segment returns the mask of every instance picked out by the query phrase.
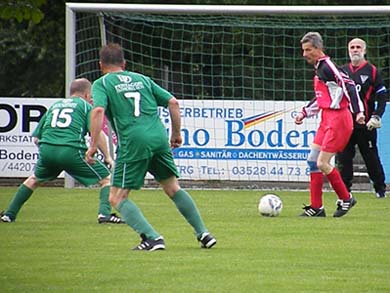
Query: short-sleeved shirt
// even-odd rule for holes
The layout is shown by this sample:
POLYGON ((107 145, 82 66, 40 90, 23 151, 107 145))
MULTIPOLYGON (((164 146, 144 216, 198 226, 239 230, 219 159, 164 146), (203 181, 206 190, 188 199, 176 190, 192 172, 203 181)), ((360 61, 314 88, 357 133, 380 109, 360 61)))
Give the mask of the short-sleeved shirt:
POLYGON ((92 92, 94 107, 104 107, 107 118, 110 122, 117 136, 117 153, 116 160, 122 162, 130 162, 150 158, 154 154, 169 151, 170 148, 167 131, 162 123, 158 114, 158 106, 167 107, 170 99, 173 95, 158 85, 148 77, 141 74, 128 71, 121 71, 123 72, 108 73, 98 79, 93 83, 92 92))
POLYGON ((31 136, 39 138, 39 144, 43 143, 47 144, 63 146, 68 146, 80 149, 86 150, 87 148, 85 140, 85 136, 89 130, 90 120, 90 112, 93 107, 80 97, 73 97, 71 98, 64 99, 53 104, 44 115, 31 136))
POLYGON ((89 165, 84 158, 87 147, 85 137, 89 129, 92 106, 83 99, 79 97, 72 97, 57 102, 52 105, 41 119, 38 125, 34 131, 33 136, 39 138, 39 158, 34 173, 39 182, 46 182, 55 179, 62 171, 66 171, 70 175, 81 183, 87 186, 95 184, 110 175, 108 168, 98 159, 94 165, 89 165))

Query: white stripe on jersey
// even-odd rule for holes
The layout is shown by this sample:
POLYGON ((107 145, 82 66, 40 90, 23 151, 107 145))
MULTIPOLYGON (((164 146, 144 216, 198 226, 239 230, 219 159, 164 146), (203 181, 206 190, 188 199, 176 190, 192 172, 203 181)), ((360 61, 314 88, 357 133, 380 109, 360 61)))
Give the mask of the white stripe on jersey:
MULTIPOLYGON (((349 101, 351 101, 350 97, 346 88, 344 80, 340 72, 332 61, 331 62, 329 57, 325 61, 331 69, 334 74, 337 78, 338 80, 338 84, 341 84, 341 87, 339 85, 332 83, 332 87, 336 86, 341 88, 340 89, 343 91, 341 93, 338 89, 333 89, 332 91, 329 91, 332 102, 330 106, 331 109, 339 109, 340 107, 340 103, 342 99, 342 93, 344 93, 349 101), (339 96, 335 96, 336 92, 339 96), (331 94, 333 90, 333 92, 335 94, 331 94)), ((329 89, 328 81, 327 83, 328 87, 329 89)))
POLYGON ((125 183, 126 167, 126 163, 124 163, 123 168, 121 187, 123 190, 125 187, 125 183))
MULTIPOLYGON (((337 78, 338 79, 338 83, 341 84, 341 85, 343 92, 350 103, 350 109, 353 114, 354 112, 352 108, 352 102, 345 84, 345 80, 341 73, 330 59, 331 58, 328 58, 324 60, 329 66, 334 74, 337 78)), ((335 109, 341 108, 340 107, 341 98, 339 101, 333 99, 337 99, 338 98, 331 95, 332 101, 330 108, 335 109)), ((363 113, 364 109, 363 103, 359 97, 359 93, 357 92, 356 87, 354 87, 356 92, 356 97, 358 97, 357 101, 358 105, 358 107, 363 113)))
POLYGON ((343 97, 343 88, 337 85, 337 83, 333 81, 327 81, 326 84, 328 88, 329 93, 332 101, 330 105, 330 109, 340 109, 340 104, 343 97))

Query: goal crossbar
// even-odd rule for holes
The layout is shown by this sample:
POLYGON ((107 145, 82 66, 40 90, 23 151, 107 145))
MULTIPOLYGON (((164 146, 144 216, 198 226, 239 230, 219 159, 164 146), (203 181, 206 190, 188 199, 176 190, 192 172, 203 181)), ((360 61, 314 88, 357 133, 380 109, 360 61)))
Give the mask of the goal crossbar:
POLYGON ((288 6, 254 5, 192 5, 138 4, 113 4, 91 3, 66 3, 66 8, 76 12, 97 12, 101 11, 114 12, 154 13, 179 14, 221 14, 240 15, 283 14, 369 14, 386 14, 390 12, 390 6, 379 5, 375 6, 348 6, 344 5, 338 6, 288 6))

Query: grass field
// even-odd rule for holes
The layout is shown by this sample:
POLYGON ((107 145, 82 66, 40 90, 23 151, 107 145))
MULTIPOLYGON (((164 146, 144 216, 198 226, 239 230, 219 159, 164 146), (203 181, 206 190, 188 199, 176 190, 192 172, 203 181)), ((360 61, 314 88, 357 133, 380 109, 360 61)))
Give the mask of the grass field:
MULTIPOLYGON (((146 190, 135 192, 132 197, 155 227, 165 238, 167 250, 149 253, 130 251, 130 248, 138 244, 140 238, 126 225, 98 225, 96 221, 98 194, 97 189, 80 189, 46 188, 42 187, 36 191, 21 211, 16 222, 11 224, 0 223, 0 292, 165 292, 390 292, 390 199, 378 200, 370 193, 354 193, 359 203, 343 218, 332 218, 335 207, 335 194, 329 193, 324 194, 327 218, 300 218, 302 203, 308 203, 308 192, 278 192, 284 203, 282 214, 276 218, 261 217, 257 212, 257 203, 263 191, 227 191, 201 190, 191 191, 207 225, 219 242, 210 250, 200 249, 191 229, 178 213, 172 203, 158 190, 146 190)), ((0 209, 5 209, 16 188, 0 188, 0 209)))

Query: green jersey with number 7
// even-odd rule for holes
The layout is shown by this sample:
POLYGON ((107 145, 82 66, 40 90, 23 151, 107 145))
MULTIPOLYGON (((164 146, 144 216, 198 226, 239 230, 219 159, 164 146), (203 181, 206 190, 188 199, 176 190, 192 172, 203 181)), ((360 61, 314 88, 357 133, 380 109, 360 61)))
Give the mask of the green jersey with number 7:
POLYGON ((158 85, 150 78, 141 74, 128 71, 115 72, 108 73, 98 79, 93 83, 92 92, 94 107, 104 107, 106 115, 117 135, 118 147, 116 160, 127 162, 143 159, 150 157, 152 153, 156 153, 170 149, 167 132, 158 114, 158 106, 167 107, 169 100, 173 95, 158 85))

